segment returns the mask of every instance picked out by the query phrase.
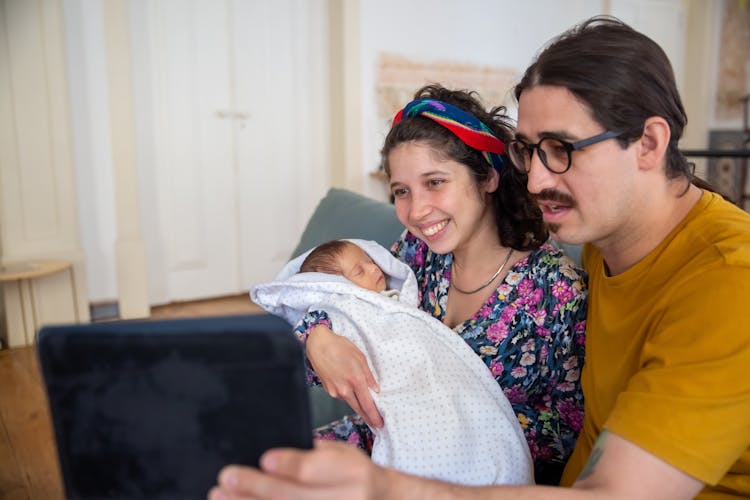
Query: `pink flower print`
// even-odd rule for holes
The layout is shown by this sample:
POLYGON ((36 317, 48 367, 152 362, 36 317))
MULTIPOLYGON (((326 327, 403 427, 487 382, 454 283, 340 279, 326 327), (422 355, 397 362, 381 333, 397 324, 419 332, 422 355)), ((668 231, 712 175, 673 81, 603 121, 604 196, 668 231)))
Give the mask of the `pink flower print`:
POLYGON ((578 367, 578 358, 574 357, 568 357, 563 363, 563 368, 566 370, 570 370, 578 367))
POLYGON ((530 311, 535 325, 540 326, 544 325, 546 318, 547 314, 546 310, 542 309, 538 310, 536 310, 530 311))
POLYGON ((575 389, 575 385, 573 383, 569 382, 562 382, 556 386, 556 389, 561 392, 570 392, 574 390, 575 389))
POLYGON ((519 366, 514 368, 511 370, 511 375, 516 379, 524 377, 527 375, 527 369, 523 366, 519 366))
POLYGON ((500 316, 500 320, 505 323, 511 323, 513 319, 517 312, 517 308, 514 304, 510 304, 503 309, 500 316))
POLYGON ((532 457, 538 461, 549 461, 554 454, 554 450, 549 446, 541 446, 538 450, 536 455, 532 457))
POLYGON ((569 286, 567 282, 562 280, 558 280, 552 285, 551 290, 552 295, 560 301, 564 302, 566 301, 562 299, 569 293, 569 286))
POLYGON ((579 379, 580 375, 580 373, 578 369, 574 369, 576 370, 571 370, 566 374, 565 379, 566 381, 571 382, 575 382, 579 379))
POLYGON ((524 433, 529 447, 532 458, 536 457, 539 451, 539 447, 538 446, 536 437, 537 437, 536 428, 532 427, 524 433))
POLYGON ((502 374, 504 370, 504 366, 501 362, 493 361, 490 365, 490 370, 493 376, 494 377, 498 377, 502 374))
POLYGON ((586 324, 585 320, 579 322, 574 325, 574 331, 577 333, 583 333, 585 330, 585 324, 586 324))
POLYGON ((539 357, 542 359, 546 359, 548 356, 548 349, 547 345, 542 345, 542 346, 540 350, 539 357))
POLYGON ((533 353, 527 352, 525 352, 522 356, 520 362, 521 366, 528 366, 532 365, 536 361, 536 357, 533 353))
POLYGON ((330 431, 326 432, 320 433, 316 433, 314 437, 317 439, 324 440, 334 441, 336 440, 336 436, 334 432, 330 431))
POLYGON ((360 442, 360 438, 358 434, 356 432, 352 432, 348 437, 347 439, 347 443, 351 445, 357 446, 360 442))
POLYGON ((502 322, 495 322, 488 327, 486 335, 488 340, 496 344, 500 343, 507 338, 508 332, 508 328, 506 324, 502 322))
POLYGON ((530 295, 527 299, 527 303, 530 305, 535 306, 540 303, 543 297, 543 292, 541 288, 536 288, 530 295))
POLYGON ((525 297, 532 292, 534 288, 534 284, 532 280, 528 279, 523 279, 518 285, 518 293, 520 297, 525 297))
POLYGON ((477 318, 479 319, 483 319, 489 317, 492 311, 492 308, 486 305, 485 305, 480 308, 480 309, 477 314, 477 318))
POLYGON ((539 326, 537 326, 535 330, 536 334, 540 337, 546 339, 550 337, 550 333, 549 329, 539 326))
POLYGON ((414 261, 413 261, 416 266, 416 267, 420 267, 424 265, 424 258, 425 254, 424 249, 420 248, 418 248, 414 257, 414 261))
POLYGON ((534 349, 536 343, 534 339, 528 339, 521 347, 522 352, 527 352, 534 349))
POLYGON ((568 424, 573 430, 578 431, 582 430, 583 414, 581 408, 572 401, 568 400, 560 400, 556 406, 562 420, 568 424))
POLYGON ((510 403, 522 403, 526 402, 527 398, 527 394, 519 386, 513 386, 508 388, 504 388, 503 391, 505 395, 508 399, 510 403))

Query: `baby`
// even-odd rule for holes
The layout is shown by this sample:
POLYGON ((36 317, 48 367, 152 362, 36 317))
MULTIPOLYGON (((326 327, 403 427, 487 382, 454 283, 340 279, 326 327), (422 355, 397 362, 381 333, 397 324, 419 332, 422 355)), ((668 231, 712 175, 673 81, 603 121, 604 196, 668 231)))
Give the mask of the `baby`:
POLYGON ((380 293, 390 297, 398 297, 398 289, 387 290, 387 278, 383 271, 362 248, 347 240, 332 240, 317 247, 309 253, 300 266, 300 272, 317 272, 342 276, 346 278, 354 284, 364 289, 380 293))
POLYGON ((381 391, 372 395, 385 426, 373 430, 372 461, 413 474, 465 484, 527 484, 533 481, 531 456, 519 423, 507 399, 487 367, 459 335, 435 318, 418 308, 418 290, 416 278, 410 267, 373 240, 339 240, 326 243, 290 261, 273 282, 257 285, 251 289, 251 299, 271 313, 283 316, 292 324, 298 324, 307 313, 326 314, 335 333, 350 340, 365 356, 381 391))

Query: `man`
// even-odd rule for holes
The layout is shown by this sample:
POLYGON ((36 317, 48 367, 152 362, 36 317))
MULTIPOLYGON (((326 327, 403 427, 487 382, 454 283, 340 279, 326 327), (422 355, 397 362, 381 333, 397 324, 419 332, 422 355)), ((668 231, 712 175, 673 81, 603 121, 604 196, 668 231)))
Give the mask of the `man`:
POLYGON ((264 455, 261 471, 233 466, 224 470, 210 498, 627 498, 651 499, 730 498, 750 496, 750 332, 743 303, 750 297, 750 216, 721 198, 695 177, 677 147, 686 119, 667 56, 653 41, 616 20, 596 17, 562 35, 542 52, 515 89, 519 110, 517 139, 508 148, 516 166, 528 173, 528 189, 535 194, 554 238, 569 243, 584 243, 584 265, 589 273, 589 310, 587 320, 587 360, 582 374, 585 403, 584 427, 561 482, 568 488, 506 486, 469 488, 413 477, 375 466, 353 449, 328 443, 311 452, 275 450, 264 455))

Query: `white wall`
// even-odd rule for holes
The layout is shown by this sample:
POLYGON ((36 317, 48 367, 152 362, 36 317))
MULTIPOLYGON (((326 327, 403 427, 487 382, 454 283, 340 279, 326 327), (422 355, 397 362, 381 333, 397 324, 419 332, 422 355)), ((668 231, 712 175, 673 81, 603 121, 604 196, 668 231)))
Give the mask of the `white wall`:
POLYGON ((101 0, 64 0, 62 4, 66 30, 66 45, 74 153, 79 210, 78 218, 81 229, 81 244, 86 255, 87 285, 91 303, 117 300, 117 284, 114 249, 116 234, 112 154, 109 107, 107 87, 106 61, 101 0))
POLYGON ((566 29, 587 18, 599 14, 614 15, 650 36, 663 46, 672 61, 678 81, 682 81, 684 61, 686 3, 682 0, 577 0, 573 1, 539 0, 528 2, 512 0, 379 0, 360 2, 360 40, 352 40, 360 49, 361 143, 359 173, 348 178, 361 179, 361 186, 350 186, 376 198, 383 196, 382 184, 368 175, 379 165, 379 151, 387 130, 387 124, 381 123, 377 116, 375 86, 377 61, 381 52, 396 53, 416 61, 454 61, 486 66, 514 68, 520 76, 539 50, 551 39, 566 29))
MULTIPOLYGON (((345 166, 344 186, 379 198, 383 197, 382 185, 367 175, 377 168, 385 127, 378 119, 376 111, 375 72, 380 52, 398 53, 414 60, 467 62, 485 66, 512 67, 521 73, 548 40, 577 22, 595 14, 612 13, 651 36, 664 46, 674 64, 681 89, 686 86, 682 74, 690 61, 686 56, 686 13, 693 0, 537 0, 531 2, 513 0, 341 0, 345 5, 329 0, 330 8, 343 8, 351 16, 344 21, 353 22, 345 31, 344 40, 350 64, 343 67, 356 73, 345 75, 345 81, 355 82, 353 92, 356 97, 356 109, 347 109, 344 127, 356 133, 345 145, 354 152, 345 166)), ((103 0, 61 0, 64 10, 69 79, 82 245, 85 252, 89 295, 92 302, 117 300, 114 241, 116 229, 113 180, 102 12, 103 0)), ((139 142, 153 140, 153 135, 136 123, 139 142)), ((701 115, 692 116, 688 102, 691 126, 700 121, 701 115)), ((703 74, 714 80, 712 68, 705 67, 703 74)), ((133 32, 133 44, 143 43, 133 32)), ((131 10, 143 2, 129 2, 131 10)), ((325 133, 319 133, 319 141, 326 141, 325 133)), ((141 206, 147 218, 149 208, 141 206)))
POLYGON ((64 43, 64 23, 60 1, 2 0, 0 4, 0 264, 18 263, 23 268, 29 268, 28 261, 39 259, 63 259, 72 264, 72 271, 32 280, 4 283, 0 292, 0 336, 6 335, 10 347, 33 342, 36 328, 41 325, 88 318, 84 265, 85 259, 80 244, 75 177, 75 166, 71 133, 68 71, 64 43))

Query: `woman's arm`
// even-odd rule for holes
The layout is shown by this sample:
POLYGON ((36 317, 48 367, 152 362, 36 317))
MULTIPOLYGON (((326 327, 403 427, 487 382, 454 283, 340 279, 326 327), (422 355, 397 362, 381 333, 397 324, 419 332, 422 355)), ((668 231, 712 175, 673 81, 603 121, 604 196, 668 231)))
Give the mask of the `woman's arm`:
POLYGON ((320 324, 309 329, 306 345, 307 357, 327 393, 333 397, 344 400, 371 427, 383 427, 383 419, 376 407, 369 389, 379 392, 379 388, 370 369, 365 356, 352 342, 345 338, 336 334, 327 326, 320 324))
POLYGON ((332 332, 332 323, 325 311, 314 310, 309 312, 299 321, 294 330, 296 336, 305 345, 308 368, 308 377, 312 383, 319 382, 330 396, 343 400, 371 427, 382 427, 383 420, 375 405, 369 390, 380 391, 363 353, 349 340, 332 332))

